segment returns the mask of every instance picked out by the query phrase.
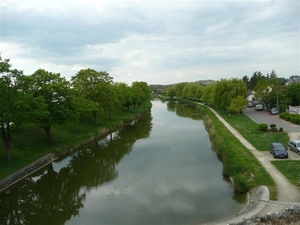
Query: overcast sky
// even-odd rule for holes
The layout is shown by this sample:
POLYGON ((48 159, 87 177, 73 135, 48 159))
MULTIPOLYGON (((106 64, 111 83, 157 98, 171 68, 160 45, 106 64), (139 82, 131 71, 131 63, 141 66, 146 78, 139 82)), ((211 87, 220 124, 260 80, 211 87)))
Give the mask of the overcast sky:
POLYGON ((10 58, 12 67, 24 71, 24 74, 31 74, 40 68, 60 74, 69 80, 73 76, 81 69, 90 68, 100 71, 106 71, 113 77, 115 82, 125 82, 129 84, 134 81, 144 81, 150 84, 169 84, 187 81, 189 82, 208 79, 219 80, 223 78, 241 78, 245 75, 251 76, 254 71, 260 71, 264 74, 270 73, 274 69, 278 76, 287 78, 292 75, 300 75, 300 0, 267 1, 261 0, 253 1, 235 0, 229 1, 197 0, 119 0, 1 0, 1 34, 0 51, 2 58, 10 58))

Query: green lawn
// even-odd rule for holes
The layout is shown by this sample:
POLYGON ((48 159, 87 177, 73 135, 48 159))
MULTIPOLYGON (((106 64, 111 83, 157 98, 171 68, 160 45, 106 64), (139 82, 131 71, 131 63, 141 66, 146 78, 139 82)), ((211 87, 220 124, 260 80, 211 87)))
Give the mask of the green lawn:
POLYGON ((288 134, 285 132, 261 132, 258 128, 258 124, 253 121, 248 117, 242 113, 232 114, 231 117, 228 113, 221 109, 214 108, 225 120, 241 134, 242 134, 244 138, 250 142, 257 150, 262 151, 269 151, 270 146, 272 142, 280 142, 286 146, 289 140, 288 134))
POLYGON ((299 187, 300 187, 300 172, 299 174, 300 168, 300 161, 290 160, 291 161, 286 160, 284 161, 272 161, 272 163, 287 179, 293 184, 299 187))

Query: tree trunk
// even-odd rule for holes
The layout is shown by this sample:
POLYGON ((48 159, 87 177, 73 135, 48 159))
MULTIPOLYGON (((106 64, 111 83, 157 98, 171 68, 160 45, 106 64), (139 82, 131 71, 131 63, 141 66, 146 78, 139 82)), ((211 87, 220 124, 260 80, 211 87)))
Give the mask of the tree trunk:
POLYGON ((97 111, 94 111, 93 113, 94 123, 97 124, 98 120, 98 116, 96 115, 98 115, 97 111))
POLYGON ((44 127, 44 130, 46 134, 47 140, 50 141, 50 134, 51 126, 48 126, 44 127))
POLYGON ((11 135, 9 125, 8 127, 4 128, 6 127, 1 127, 2 138, 6 152, 6 159, 9 161, 11 161, 11 135))

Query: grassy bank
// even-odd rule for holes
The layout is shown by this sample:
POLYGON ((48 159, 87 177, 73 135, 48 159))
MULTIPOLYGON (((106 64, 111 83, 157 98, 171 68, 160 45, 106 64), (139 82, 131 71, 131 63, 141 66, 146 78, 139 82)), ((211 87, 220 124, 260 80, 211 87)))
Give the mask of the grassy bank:
POLYGON ((16 130, 13 134, 12 139, 13 139, 12 146, 12 161, 8 162, 5 158, 5 152, 2 141, 0 143, 0 150, 1 154, 0 161, 0 179, 1 179, 17 171, 38 159, 50 153, 54 153, 57 155, 67 154, 68 152, 73 151, 81 145, 90 141, 97 137, 100 137, 107 134, 112 130, 118 129, 125 124, 138 117, 143 113, 148 112, 151 107, 151 102, 146 102, 138 107, 131 107, 130 110, 124 109, 113 114, 112 119, 108 119, 107 115, 103 114, 99 116, 98 124, 94 124, 92 119, 88 117, 83 119, 82 123, 78 125, 73 123, 62 126, 53 126, 51 130, 51 141, 47 141, 44 131, 40 128, 33 124, 25 124, 16 130))
MULTIPOLYGON (((241 113, 229 116, 230 115, 223 110, 214 108, 220 115, 246 139, 259 151, 269 151, 269 147, 272 142, 280 142, 286 146, 289 140, 288 134, 285 132, 261 132, 258 128, 258 124, 253 121, 245 115, 241 113)), ((300 174, 299 176, 300 161, 290 160, 286 160, 282 161, 272 161, 272 163, 291 183, 299 187, 300 187, 300 174)))
POLYGON ((250 151, 233 135, 232 135, 219 119, 206 107, 194 102, 183 101, 184 103, 193 105, 200 108, 203 114, 203 119, 207 130, 210 136, 211 141, 214 149, 220 158, 223 163, 223 174, 229 177, 234 184, 237 191, 243 192, 247 192, 251 190, 251 189, 260 185, 265 185, 269 188, 270 192, 271 199, 276 200, 277 191, 276 190, 276 186, 273 180, 260 163, 250 151))
POLYGON ((289 139, 287 133, 283 132, 261 132, 258 128, 258 124, 253 121, 248 117, 242 113, 240 113, 234 114, 230 116, 227 112, 221 109, 215 108, 213 109, 223 118, 234 128, 241 134, 242 134, 244 138, 252 144, 257 150, 262 151, 269 151, 269 148, 272 142, 276 142, 287 143, 289 139))

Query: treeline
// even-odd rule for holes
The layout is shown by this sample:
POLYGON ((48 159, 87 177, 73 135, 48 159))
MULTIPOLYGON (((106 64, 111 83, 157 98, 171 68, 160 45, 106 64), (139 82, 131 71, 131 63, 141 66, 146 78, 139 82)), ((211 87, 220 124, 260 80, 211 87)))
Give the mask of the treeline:
POLYGON ((240 79, 236 78, 226 79, 222 79, 219 81, 214 82, 208 85, 204 85, 199 83, 191 83, 185 82, 174 85, 166 89, 164 94, 171 98, 178 98, 200 100, 204 103, 211 104, 224 109, 230 112, 238 112, 247 107, 247 97, 249 92, 253 91, 255 92, 254 99, 260 102, 264 102, 268 108, 278 107, 280 111, 285 111, 289 104, 293 106, 300 105, 300 83, 292 83, 288 85, 285 85, 287 79, 279 78, 274 70, 269 74, 264 75, 260 72, 254 72, 250 80, 247 75, 240 79))
POLYGON ((113 78, 106 72, 89 69, 82 69, 68 81, 58 73, 49 72, 43 69, 39 69, 31 75, 24 75, 21 70, 13 69, 8 59, 2 59, 0 54, 0 122, 1 136, 6 152, 6 156, 7 160, 11 160, 11 156, 12 134, 19 126, 25 123, 33 123, 42 128, 45 132, 48 139, 50 139, 50 133, 52 125, 63 125, 70 122, 80 124, 83 117, 89 116, 93 119, 94 123, 98 123, 98 117, 99 113, 106 112, 107 118, 111 118, 114 111, 120 110, 124 107, 128 109, 132 106, 139 106, 145 101, 150 100, 151 96, 150 88, 146 82, 133 82, 131 86, 124 83, 113 82, 113 78))

